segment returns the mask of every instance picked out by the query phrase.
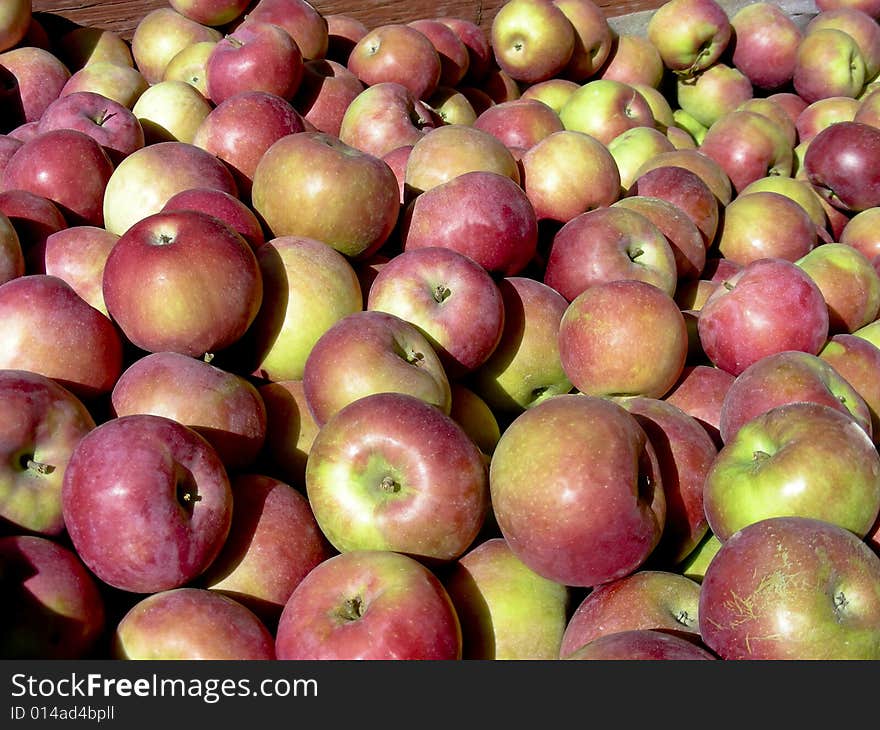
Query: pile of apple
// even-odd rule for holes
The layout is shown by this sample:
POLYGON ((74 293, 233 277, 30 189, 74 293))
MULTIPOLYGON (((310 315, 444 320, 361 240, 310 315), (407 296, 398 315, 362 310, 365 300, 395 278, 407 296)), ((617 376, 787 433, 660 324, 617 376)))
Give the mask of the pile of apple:
POLYGON ((712 0, 670 0, 651 13, 643 33, 615 31, 593 0, 508 0, 486 30, 468 19, 433 17, 369 28, 346 14, 323 15, 304 0, 176 0, 143 16, 130 39, 33 11, 29 0, 4 0, 0 14, 0 570, 3 589, 2 658, 467 659, 880 659, 880 1, 824 0, 804 19, 766 1, 726 8, 712 0))

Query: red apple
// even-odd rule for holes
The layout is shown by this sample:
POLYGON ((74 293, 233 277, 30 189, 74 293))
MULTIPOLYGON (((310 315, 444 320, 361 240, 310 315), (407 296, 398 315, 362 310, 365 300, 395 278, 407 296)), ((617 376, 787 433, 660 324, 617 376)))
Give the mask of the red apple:
POLYGON ((64 230, 68 227, 67 221, 58 206, 45 196, 19 189, 14 189, 0 192, 0 211, 11 225, 17 237, 25 263, 25 273, 45 273, 45 248, 47 239, 51 234, 64 230))
POLYGON ((0 65, 15 77, 21 102, 24 122, 37 122, 51 102, 56 99, 71 76, 71 72, 63 62, 51 51, 26 44, 0 53, 0 65))
POLYGON ((571 58, 559 76, 580 83, 597 74, 611 53, 615 35, 608 22, 603 7, 592 0, 553 0, 554 4, 560 9, 572 25, 575 32, 574 47, 571 58))
POLYGON ((880 129, 860 122, 844 121, 829 126, 817 134, 810 142, 805 154, 803 166, 807 179, 830 205, 837 209, 852 213, 880 206, 880 176, 877 158, 880 153, 880 129))
POLYGON ((563 125, 556 111, 542 102, 533 99, 521 98, 494 105, 480 113, 473 123, 474 127, 490 133, 510 148, 517 148, 527 150, 551 134, 564 130, 563 125))
POLYGON ((302 78, 292 103, 302 116, 319 131, 339 136, 343 117, 349 105, 365 88, 364 84, 342 63, 329 59, 316 59, 304 63, 302 78))
POLYGON ((242 236, 252 249, 256 250, 265 243, 265 236, 260 222, 253 210, 239 198, 227 192, 214 188, 193 187, 176 193, 168 199, 160 212, 183 209, 200 211, 218 218, 242 236))
POLYGON ((103 295, 103 272, 107 257, 120 236, 101 227, 93 226, 72 226, 56 231, 45 238, 44 267, 45 273, 60 278, 69 284, 79 296, 96 309, 109 317, 103 295))
POLYGON ((277 24, 286 30, 295 41, 305 60, 323 58, 327 52, 329 40, 328 22, 324 14, 306 0, 258 0, 248 10, 242 21, 247 22, 259 21, 277 24))
POLYGON ((606 144, 626 130, 639 126, 653 127, 655 122, 651 108, 645 98, 626 82, 600 78, 590 80, 574 91, 560 110, 559 115, 565 129, 583 132, 592 136, 606 144))
POLYGON ((784 9, 772 2, 752 2, 730 14, 730 21, 733 31, 731 60, 734 66, 744 74, 756 88, 771 92, 780 89, 790 83, 793 77, 797 52, 803 33, 802 29, 784 9))
POLYGON ((4 213, 0 213, 0 285, 25 274, 25 261, 18 233, 8 216, 4 213))
POLYGON ((818 355, 827 362, 857 391, 868 407, 871 420, 871 431, 876 444, 880 439, 880 380, 877 376, 880 371, 880 348, 865 338, 850 334, 842 333, 831 336, 818 355))
POLYGON ((367 25, 357 17, 346 13, 333 12, 323 15, 327 23, 328 45, 325 58, 343 66, 346 64, 351 51, 358 41, 370 31, 367 25))
POLYGON ((720 416, 724 398, 735 378, 731 373, 711 365, 686 365, 679 379, 670 391, 664 396, 664 400, 676 406, 696 419, 706 429, 719 449, 723 443, 720 434, 720 416))

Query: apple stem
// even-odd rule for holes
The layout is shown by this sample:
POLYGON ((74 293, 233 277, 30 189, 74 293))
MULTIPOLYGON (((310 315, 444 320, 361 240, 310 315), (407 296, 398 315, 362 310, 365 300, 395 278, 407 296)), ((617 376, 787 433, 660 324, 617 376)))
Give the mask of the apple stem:
POLYGON ((214 353, 208 352, 206 352, 203 356, 202 360, 206 363, 211 363, 214 358, 214 353))
POLYGON ((361 597, 354 597, 344 601, 337 614, 342 619, 346 621, 354 621, 360 619, 364 614, 364 605, 361 597))
POLYGON ((761 450, 757 450, 753 452, 753 462, 757 465, 771 458, 767 452, 761 450))
POLYGON ((644 250, 640 248, 639 248, 632 252, 629 257, 631 261, 635 261, 635 260, 643 255, 644 255, 644 250))
POLYGON ((434 300, 438 303, 444 302, 451 294, 451 290, 444 285, 440 284, 435 287, 433 296, 434 300))
POLYGON ((400 486, 391 476, 386 475, 382 479, 379 486, 381 491, 388 493, 395 493, 400 491, 400 486))
POLYGON ((36 461, 33 459, 27 459, 26 464, 27 468, 40 474, 45 475, 51 474, 56 468, 52 465, 36 461))

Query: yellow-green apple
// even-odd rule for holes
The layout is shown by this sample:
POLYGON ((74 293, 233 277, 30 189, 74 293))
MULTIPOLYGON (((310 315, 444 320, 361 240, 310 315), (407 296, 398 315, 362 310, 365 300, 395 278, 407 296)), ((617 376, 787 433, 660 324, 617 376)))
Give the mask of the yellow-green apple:
POLYGON ((872 426, 870 410, 856 389, 827 361, 816 355, 798 351, 784 351, 765 356, 751 365, 738 375, 725 394, 720 413, 719 430, 724 443, 730 442, 747 422, 775 407, 795 402, 807 402, 825 405, 850 416, 871 436, 872 426))
POLYGON ((602 7, 592 0, 553 0, 554 4, 561 10, 571 23, 575 31, 574 46, 571 58, 564 68, 559 72, 558 77, 580 83, 598 73, 611 52, 614 33, 611 28, 602 7))
POLYGON ((304 119, 294 108, 290 102, 274 94, 261 91, 245 91, 230 98, 214 107, 200 125, 195 134, 192 144, 220 159, 232 174, 238 191, 244 201, 250 201, 254 174, 259 160, 271 145, 283 137, 305 131, 304 119))
POLYGON ((283 28, 273 23, 249 20, 221 39, 213 48, 206 64, 206 81, 208 97, 215 106, 239 93, 249 91, 261 91, 274 94, 286 100, 291 100, 299 87, 303 73, 303 54, 290 34, 283 28))
POLYGON ((797 265, 807 272, 822 292, 829 310, 829 334, 850 333, 874 321, 880 312, 880 275, 870 260, 859 250, 844 243, 829 242, 815 248, 796 261, 797 265))
POLYGON ((45 243, 49 235, 67 228, 68 224, 59 207, 45 196, 19 189, 0 191, 0 211, 12 225, 21 248, 25 263, 25 273, 45 273, 45 243))
POLYGON ((533 207, 538 221, 556 221, 563 224, 577 216, 590 210, 611 205, 621 196, 621 177, 617 161, 607 146, 587 133, 563 130, 549 135, 524 153, 520 161, 522 186, 533 207))
POLYGON ((357 274, 348 259, 329 245, 317 239, 294 236, 283 236, 269 240, 255 252, 263 283, 263 302, 255 320, 239 346, 248 369, 258 376, 271 381, 302 379, 306 361, 317 341, 330 327, 346 316, 363 310, 363 298, 357 274))
POLYGON ((706 249, 700 232, 693 220, 677 205, 661 198, 638 195, 629 195, 613 203, 612 207, 625 208, 639 213, 649 219, 660 231, 670 244, 676 263, 676 294, 684 281, 699 279, 705 267, 706 257, 706 249))
POLYGON ((765 356, 786 350, 797 350, 816 355, 827 340, 829 324, 828 308, 820 290, 807 273, 795 264, 784 259, 766 258, 748 263, 726 280, 712 294, 700 310, 698 325, 699 339, 706 356, 715 365, 737 376, 750 365, 765 356))
POLYGON ((62 502, 65 524, 74 548, 87 567, 99 578, 117 589, 139 593, 152 593, 182 586, 202 574, 218 554, 230 530, 232 498, 228 473, 213 447, 194 430, 169 418, 144 413, 107 419, 78 441, 66 468, 62 488, 62 502))
POLYGON ((845 225, 839 238, 839 242, 853 247, 865 255, 869 260, 874 261, 880 253, 880 207, 872 207, 853 215, 845 225))
MULTIPOLYGON (((400 236, 405 251, 438 246, 451 249, 472 259, 492 275, 512 276, 523 272, 536 253, 538 234, 537 218, 531 202, 519 184, 502 174, 486 170, 476 170, 458 175, 421 193, 405 208, 402 215, 400 236)), ((407 164, 407 172, 412 165, 418 144, 411 151, 407 164)))
POLYGON ((544 102, 558 113, 573 91, 580 87, 579 83, 566 79, 555 77, 544 81, 529 85, 521 94, 520 98, 533 99, 544 102))
POLYGON ((141 598, 129 608, 113 630, 111 656, 118 660, 271 660, 275 658, 273 637, 266 625, 249 609, 239 602, 217 592, 197 587, 188 586, 156 591, 141 598))
POLYGON ((827 228, 828 219, 818 195, 809 183, 799 178, 774 175, 769 175, 752 182, 738 194, 742 197, 753 192, 766 191, 773 192, 787 196, 802 207, 806 211, 816 228, 819 238, 825 240, 830 234, 827 228))
POLYGON ((369 32, 369 28, 360 18, 347 13, 337 12, 331 12, 323 15, 327 24, 328 42, 325 58, 341 65, 345 66, 352 49, 361 38, 369 32))
POLYGON ((0 53, 0 65, 15 77, 25 122, 37 122, 48 105, 60 95, 61 91, 71 76, 71 72, 55 54, 48 50, 32 46, 20 46, 0 53))
POLYGON ((367 309, 343 317, 320 336, 306 359, 302 380, 308 407, 315 420, 321 427, 337 412, 349 403, 374 393, 394 392, 414 395, 448 415, 451 397, 448 377, 438 356, 425 336, 412 324, 392 314, 367 309))
POLYGON ((880 179, 878 161, 880 154, 880 128, 854 121, 844 121, 826 127, 811 140, 804 156, 804 170, 807 179, 827 202, 833 207, 849 213, 856 213, 869 208, 880 206, 880 179))
POLYGON ((199 23, 210 26, 222 26, 233 22, 243 15, 251 4, 251 0, 169 0, 169 5, 178 12, 199 23))
POLYGON ((383 82, 396 82, 409 89, 416 99, 425 99, 440 85, 442 70, 441 57, 432 41, 424 34, 411 25, 400 22, 387 22, 374 27, 356 43, 347 60, 347 68, 367 87, 383 82))
POLYGON ((60 278, 69 284, 79 296, 93 307, 109 317, 103 296, 103 272, 107 257, 118 239, 118 235, 97 226, 71 226, 57 231, 46 237, 43 256, 45 273, 60 278))
POLYGON ((9 0, 0 11, 0 51, 5 51, 19 44, 24 38, 33 19, 32 0, 9 0))
POLYGON ((57 541, 34 535, 9 535, 0 538, 0 566, 4 579, 4 607, 8 623, 0 643, 0 653, 7 660, 65 660, 86 658, 97 644, 106 628, 105 602, 97 583, 73 550, 57 541))
POLYGON ((253 210, 239 198, 225 191, 214 188, 193 187, 174 194, 166 202, 161 212, 178 209, 197 210, 217 217, 239 233, 255 251, 265 243, 265 235, 260 222, 253 210))
POLYGON ((864 425, 835 407, 808 401, 796 401, 772 407, 743 424, 720 450, 706 478, 704 489, 704 506, 710 529, 723 542, 746 526, 770 517, 793 516, 814 518, 840 526, 863 539, 872 528, 880 510, 880 456, 864 425))
POLYGON ((62 479, 73 449, 82 437, 95 427, 95 421, 84 403, 70 391, 48 377, 31 371, 4 368, 0 373, 0 412, 2 416, 0 479, 0 517, 6 527, 16 532, 41 534, 53 538, 62 534, 64 529, 61 500, 62 479))
POLYGON ((444 585, 453 602, 461 625, 463 641, 462 659, 487 660, 556 660, 558 656, 569 608, 570 592, 566 586, 541 576, 518 559, 503 538, 493 537, 480 542, 455 562, 444 579, 444 585))
POLYGON ((876 127, 880 127, 880 90, 875 89, 858 100, 858 106, 852 120, 869 124, 876 127))
POLYGON ((489 71, 490 66, 494 65, 494 58, 488 35, 484 27, 471 20, 450 16, 437 17, 437 19, 455 31, 468 50, 469 60, 466 73, 462 83, 479 85, 489 71))
POLYGON ((241 20, 246 23, 256 21, 274 23, 285 29, 292 37, 301 51, 305 61, 325 57, 328 48, 329 38, 328 24, 324 15, 306 0, 260 0, 251 6, 241 20))
POLYGON ((777 258, 796 262, 811 252, 818 244, 818 229, 802 206, 783 194, 768 190, 754 190, 748 193, 741 193, 725 207, 723 219, 716 240, 717 251, 725 258, 743 265, 762 258, 777 258))
POLYGON ((824 27, 816 29, 805 34, 798 46, 792 84, 796 93, 809 103, 832 96, 845 96, 856 97, 862 92, 866 78, 864 58, 855 39, 848 33, 832 27, 824 27))
POLYGON ((803 30, 783 8, 772 2, 758 1, 749 3, 731 13, 730 22, 733 30, 731 60, 732 65, 745 75, 755 88, 767 92, 773 92, 789 85, 793 77, 797 50, 803 35, 803 30))
POLYGON ((827 9, 814 15, 804 28, 804 32, 808 34, 822 28, 833 28, 849 34, 857 44, 864 63, 865 71, 865 82, 874 79, 880 71, 880 27, 875 19, 863 10, 853 7, 841 7, 833 9, 827 9))
POLYGON ((753 111, 766 116, 778 124, 780 128, 783 132, 790 146, 793 148, 798 144, 798 136, 796 126, 785 109, 776 102, 764 97, 752 97, 744 101, 739 105, 738 109, 742 110, 753 111))
POLYGON ((305 398, 302 380, 280 380, 259 385, 258 390, 265 404, 267 413, 267 431, 264 452, 262 456, 263 462, 269 464, 273 474, 300 491, 304 490, 305 470, 309 451, 319 428, 310 412, 305 398))
POLYGON ((588 81, 572 94, 558 113, 565 129, 584 132, 607 144, 625 130, 639 126, 654 127, 654 119, 650 107, 644 97, 627 83, 609 79, 594 79, 588 81))
POLYGON ((0 211, 0 285, 25 274, 25 261, 18 233, 8 216, 0 211))
POLYGON ((692 147, 698 147, 702 142, 708 130, 708 128, 694 117, 691 113, 682 108, 678 107, 673 112, 673 129, 677 129, 688 135, 693 143, 692 147))
POLYGON ((413 558, 397 552, 381 550, 367 550, 344 553, 327 559, 313 569, 295 588, 281 614, 276 634, 275 653, 279 660, 456 660, 462 657, 462 631, 452 601, 440 580, 431 570, 413 558))
POLYGON ((454 380, 450 382, 451 395, 450 417, 460 425, 480 450, 488 462, 500 437, 501 429, 498 418, 485 400, 471 387, 460 381, 454 380))
POLYGON ((144 413, 168 417, 188 426, 203 436, 214 448, 228 470, 238 470, 251 467, 262 449, 266 437, 267 425, 266 407, 255 386, 243 377, 190 356, 170 351, 146 354, 133 361, 120 375, 111 392, 111 412, 116 417, 144 413))
POLYGON ((683 315, 671 296, 653 284, 633 279, 615 279, 592 285, 572 299, 561 320, 558 333, 560 359, 567 376, 579 392, 595 396, 642 395, 659 399, 668 392, 682 373, 688 351, 688 334, 683 315))
POLYGON ((131 39, 131 50, 136 69, 140 72, 149 84, 158 83, 162 78, 167 64, 180 50, 194 43, 205 41, 217 42, 223 37, 220 30, 199 23, 183 15, 169 5, 151 10, 141 17, 134 28, 131 39))
POLYGON ((798 135, 798 144, 806 146, 821 130, 832 124, 843 121, 853 121, 863 103, 849 96, 831 96, 815 100, 809 104, 798 114, 795 124, 798 135))
POLYGON ((708 130, 699 148, 702 153, 716 162, 726 173, 735 192, 739 192, 747 185, 753 181, 771 174, 784 176, 792 174, 794 162, 793 149, 780 126, 765 115, 746 110, 733 110, 722 115, 708 130))
POLYGON ((129 43, 118 32, 92 25, 83 26, 75 25, 73 27, 60 33, 55 44, 59 57, 69 70, 76 71, 92 63, 107 62, 134 68, 134 61, 129 43))
POLYGON ((283 481, 259 473, 241 472, 230 478, 235 508, 229 534, 220 553, 208 569, 198 580, 199 585, 233 598, 252 610, 274 632, 280 614, 295 587, 316 566, 333 555, 334 551, 319 528, 307 499, 303 494, 283 481))
MULTIPOLYGON (((649 85, 642 82, 634 82, 630 85, 643 96, 650 107, 655 120, 655 126, 659 131, 664 132, 668 136, 669 128, 674 126, 675 122, 674 113, 670 99, 665 96, 664 91, 649 85)), ((671 135, 669 138, 673 145, 677 148, 675 138, 671 135)))
POLYGON ((429 131, 440 124, 439 117, 423 102, 414 96, 412 92, 403 85, 396 82, 387 81, 368 86, 350 100, 341 118, 338 135, 342 142, 380 158, 392 150, 405 145, 413 145, 429 131))
POLYGON ((498 284, 504 304, 504 325, 499 343, 488 360, 475 371, 471 379, 474 390, 500 416, 515 415, 555 395, 567 393, 573 388, 560 362, 557 333, 560 321, 569 303, 557 291, 535 279, 523 276, 501 278, 498 284))
POLYGON ((441 70, 437 86, 455 87, 461 82, 467 71, 470 58, 468 50, 460 36, 452 28, 441 22, 439 18, 417 18, 405 24, 422 33, 433 45, 439 57, 441 70))
POLYGON ((629 190, 630 195, 664 199, 682 209, 691 219, 700 231, 704 245, 707 251, 714 241, 717 233, 722 206, 710 187, 698 173, 692 170, 675 164, 663 165, 649 169, 650 163, 646 162, 635 174, 636 176, 629 190))
POLYGON ((117 165, 106 184, 103 201, 104 228, 120 236, 137 222, 160 211, 171 196, 181 191, 195 187, 217 188, 232 195, 238 195, 236 181, 224 162, 212 153, 193 144, 172 141, 151 144, 130 154, 117 165))
POLYGON ((172 351, 199 358, 223 350, 240 339, 254 320, 261 305, 263 293, 261 272, 254 253, 244 238, 220 219, 201 211, 178 209, 153 214, 136 223, 121 235, 105 262, 102 283, 104 300, 110 316, 132 344, 148 352, 172 351))
POLYGON ((721 541, 708 529, 703 539, 695 548, 675 569, 680 574, 698 583, 702 583, 705 572, 712 559, 722 545, 721 541))
POLYGON ((191 144, 199 127, 213 108, 212 103, 208 100, 193 86, 187 82, 176 80, 163 80, 153 84, 140 95, 132 108, 132 112, 143 128, 146 144, 151 145, 161 142, 175 141, 191 144))
POLYGON ((527 84, 539 82, 559 75, 565 70, 573 55, 576 42, 576 34, 573 24, 559 6, 551 0, 507 0, 496 12, 491 22, 489 38, 497 65, 515 81, 527 84))
POLYGON ((27 370, 51 378, 80 398, 89 401, 97 396, 109 393, 122 370, 123 342, 117 330, 107 317, 82 299, 73 288, 60 278, 44 274, 33 274, 15 278, 0 286, 0 318, 4 323, 0 343, 0 368, 27 370))
POLYGON ((412 323, 424 334, 438 355, 449 378, 456 379, 473 371, 487 360, 500 341, 504 323, 504 303, 498 287, 486 269, 470 257, 446 246, 428 246, 408 249, 390 259, 373 280, 368 294, 367 309, 388 312, 412 323))
POLYGON ((732 28, 726 9, 714 0, 668 0, 651 13, 646 29, 646 36, 659 52, 665 67, 680 75, 690 75, 706 69, 718 60, 727 48, 732 36, 732 28))
POLYGON ((297 91, 291 102, 294 107, 316 130, 339 136, 343 117, 349 105, 365 88, 364 84, 342 63, 329 59, 316 59, 304 62, 302 78, 297 91))
POLYGON ((682 575, 664 570, 642 569, 594 588, 576 607, 566 625, 559 652, 559 658, 568 658, 580 648, 599 637, 623 631, 642 630, 654 630, 677 636, 699 644, 698 612, 700 584, 682 575))
POLYGON ((203 97, 208 98, 207 77, 207 62, 213 50, 217 44, 217 41, 202 41, 186 46, 174 55, 166 66, 162 80, 167 81, 171 80, 186 82, 193 86, 203 97))
POLYGON ((660 539, 665 521, 665 501, 657 459, 651 443, 633 415, 607 398, 579 394, 555 395, 519 414, 503 432, 490 463, 490 495, 497 523, 515 556, 538 574, 563 585, 592 587, 622 577, 636 570, 648 557, 660 539), (543 456, 539 459, 533 457, 538 450, 543 456))
POLYGON ((650 629, 633 629, 600 636, 565 657, 565 660, 591 660, 608 662, 625 660, 642 661, 662 660, 669 661, 713 660, 718 658, 700 643, 658 630, 650 629))
MULTIPOLYGON (((727 172, 717 161, 699 149, 678 149, 661 153, 646 161, 636 176, 640 177, 650 171, 660 167, 682 167, 698 175, 714 194, 719 204, 724 207, 731 201, 734 196, 733 184, 727 172)), ((641 193, 651 195, 652 193, 641 193)))
POLYGON ((564 224, 553 237, 543 277, 544 283, 554 288, 570 302, 588 288, 614 280, 639 280, 653 285, 671 298, 677 285, 676 261, 672 246, 657 226, 648 218, 632 209, 610 206, 582 213, 564 224))
POLYGON ((558 113, 546 104, 534 99, 521 98, 493 105, 479 114, 473 123, 473 127, 490 133, 510 148, 517 148, 527 150, 552 133, 562 131, 564 127, 558 113))
POLYGON ((115 165, 129 154, 145 145, 144 130, 135 113, 126 106, 99 93, 86 91, 80 91, 62 95, 49 104, 39 121, 37 129, 39 133, 57 129, 76 129, 92 137, 102 145, 115 165))
POLYGON ((261 157, 254 172, 251 198, 253 207, 273 237, 296 236, 319 239, 351 258, 364 257, 378 250, 390 236, 397 222, 400 209, 398 182, 391 168, 380 158, 351 146, 333 136, 318 131, 287 135, 273 143, 261 157))
POLYGON ((666 69, 656 45, 639 33, 615 32, 607 59, 595 75, 595 78, 614 80, 632 85, 639 84, 658 89, 663 81, 666 69))
POLYGON ((846 529, 821 520, 795 516, 769 518, 747 526, 724 542, 707 568, 701 587, 699 610, 701 635, 705 644, 723 659, 772 659, 805 660, 877 659, 880 655, 880 635, 875 617, 880 611, 880 559, 865 542, 846 529), (745 611, 741 599, 744 595, 752 597, 745 611))
POLYGON ((637 174, 645 162, 657 154, 675 149, 674 145, 666 135, 656 127, 644 126, 638 126, 624 131, 607 143, 607 147, 615 161, 617 165, 621 181, 621 195, 628 194, 637 174))
POLYGON ((664 400, 678 407, 696 419, 706 429, 718 448, 723 444, 720 434, 720 416, 725 396, 736 377, 726 371, 711 365, 698 364, 696 365, 686 365, 679 379, 670 391, 664 396, 664 400))
POLYGON ((437 126, 415 141, 405 170, 405 184, 411 198, 464 173, 476 171, 494 172, 508 177, 520 184, 520 173, 516 158, 505 144, 488 132, 470 126, 453 124, 437 126))
POLYGON ((707 129, 723 115, 740 107, 743 102, 753 98, 753 87, 748 77, 735 67, 719 61, 699 73, 686 77, 681 77, 676 80, 676 101, 679 108, 686 112, 707 129))
POLYGON ((423 102, 439 119, 443 124, 456 124, 473 125, 478 115, 472 103, 462 91, 452 87, 440 86, 423 102))
POLYGON ((81 91, 87 91, 98 93, 131 109, 139 96, 150 86, 141 72, 133 67, 123 66, 107 61, 99 61, 88 65, 74 72, 63 86, 59 96, 81 91))
POLYGON ((433 563, 455 560, 473 543, 483 526, 489 507, 487 465, 480 450, 461 426, 435 406, 418 397, 401 392, 375 392, 347 404, 322 425, 310 449, 305 474, 306 494, 318 524, 330 543, 341 552, 364 550, 391 550, 433 563))
POLYGON ((15 151, 3 170, 0 180, 0 188, 8 190, 24 190, 49 199, 60 209, 69 224, 103 226, 103 204, 107 185, 115 168, 105 148, 93 137, 79 130, 68 128, 57 128, 38 133, 15 151))
POLYGON ((868 407, 871 421, 871 432, 876 444, 880 439, 880 377, 880 348, 869 340, 852 334, 842 333, 831 336, 820 352, 819 357, 829 363, 858 393, 868 407))

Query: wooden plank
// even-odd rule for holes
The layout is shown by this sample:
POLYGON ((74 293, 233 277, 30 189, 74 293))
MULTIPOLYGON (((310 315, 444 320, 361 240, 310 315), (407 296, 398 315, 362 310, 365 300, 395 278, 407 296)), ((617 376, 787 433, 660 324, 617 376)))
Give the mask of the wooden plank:
MULTIPOLYGON (((370 28, 389 22, 404 22, 415 19, 436 16, 458 17, 474 21, 488 32, 493 18, 504 0, 444 0, 427 4, 402 0, 317 0, 313 4, 322 14, 343 13, 359 19, 370 28)), ((111 30, 130 40, 139 20, 150 10, 168 6, 167 0, 33 0, 34 13, 48 13, 62 20, 85 26, 93 26, 111 30)), ((600 0, 598 4, 609 18, 660 7, 663 0, 600 0)))

